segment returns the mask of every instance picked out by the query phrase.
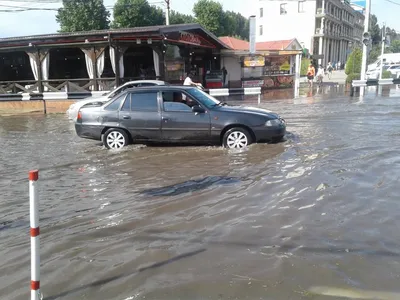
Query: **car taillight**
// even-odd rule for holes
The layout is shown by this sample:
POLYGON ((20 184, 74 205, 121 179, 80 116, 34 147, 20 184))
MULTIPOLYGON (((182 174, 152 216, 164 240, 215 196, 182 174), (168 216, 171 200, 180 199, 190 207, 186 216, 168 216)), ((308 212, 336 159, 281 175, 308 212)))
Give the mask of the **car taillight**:
POLYGON ((81 120, 82 119, 82 115, 80 110, 77 115, 77 120, 81 120))

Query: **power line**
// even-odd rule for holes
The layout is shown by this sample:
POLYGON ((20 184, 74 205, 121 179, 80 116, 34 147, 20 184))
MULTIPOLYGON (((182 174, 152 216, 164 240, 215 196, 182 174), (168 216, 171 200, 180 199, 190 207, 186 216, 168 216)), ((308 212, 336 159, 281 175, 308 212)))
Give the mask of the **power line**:
POLYGON ((392 4, 400 6, 400 3, 396 2, 392 0, 384 0, 392 4))
MULTIPOLYGON (((0 12, 11 12, 18 13, 16 12, 36 11, 57 11, 61 8, 66 9, 65 7, 55 7, 51 8, 39 7, 34 7, 20 6, 10 5, 0 4, 0 7, 3 7, 7 9, 0 9, 0 12)), ((149 4, 153 6, 157 4, 164 4, 164 2, 160 1, 156 2, 150 2, 149 4)), ((126 5, 121 6, 125 8, 133 7, 136 5, 130 4, 126 4, 126 5)), ((104 7, 108 10, 113 10, 115 6, 111 6, 109 5, 104 7)), ((50 3, 55 4, 54 0, 51 0, 54 2, 42 2, 45 3, 50 3)), ((27 2, 33 3, 35 2, 31 1, 27 2)), ((61 4, 59 3, 57 2, 57 4, 61 4)))

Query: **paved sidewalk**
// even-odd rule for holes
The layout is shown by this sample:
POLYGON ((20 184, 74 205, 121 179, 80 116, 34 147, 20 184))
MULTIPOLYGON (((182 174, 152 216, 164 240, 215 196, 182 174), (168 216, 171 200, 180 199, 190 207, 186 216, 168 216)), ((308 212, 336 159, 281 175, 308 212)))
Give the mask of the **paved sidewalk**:
MULTIPOLYGON (((338 71, 333 71, 332 74, 331 78, 329 80, 328 75, 326 75, 324 76, 323 81, 324 85, 344 85, 347 76, 344 71, 345 70, 340 70, 338 71)), ((301 86, 309 85, 306 77, 301 77, 300 82, 301 86)), ((314 80, 314 84, 316 84, 316 77, 314 80)))

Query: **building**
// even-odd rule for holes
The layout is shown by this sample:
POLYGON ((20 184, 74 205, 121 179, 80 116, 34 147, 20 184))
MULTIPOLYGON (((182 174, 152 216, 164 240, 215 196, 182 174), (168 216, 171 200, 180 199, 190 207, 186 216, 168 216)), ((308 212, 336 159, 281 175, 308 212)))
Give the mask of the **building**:
POLYGON ((109 90, 127 81, 139 79, 153 79, 158 78, 174 83, 182 83, 186 72, 190 71, 194 73, 197 81, 203 81, 207 70, 220 69, 220 50, 229 48, 215 36, 198 24, 182 24, 167 26, 156 26, 107 30, 97 30, 86 32, 63 33, 5 38, 0 38, 0 94, 17 93, 31 93, 47 91, 56 92, 62 91, 73 92, 83 92, 89 90, 109 90))
POLYGON ((256 43, 256 53, 250 56, 249 49, 249 42, 232 37, 220 37, 220 39, 225 45, 229 46, 229 49, 221 49, 221 64, 226 68, 229 87, 261 87, 265 89, 293 88, 297 90, 299 85, 300 71, 300 63, 302 52, 302 48, 299 42, 295 39, 264 42, 256 43))
POLYGON ((349 2, 344 0, 315 0, 311 1, 307 0, 294 1, 276 0, 272 1, 268 0, 258 0, 257 25, 257 31, 256 40, 258 42, 296 38, 304 48, 308 49, 312 55, 323 55, 323 58, 319 58, 318 62, 326 65, 329 61, 334 62, 340 61, 345 62, 352 47, 361 43, 364 23, 364 15, 354 10, 349 2))

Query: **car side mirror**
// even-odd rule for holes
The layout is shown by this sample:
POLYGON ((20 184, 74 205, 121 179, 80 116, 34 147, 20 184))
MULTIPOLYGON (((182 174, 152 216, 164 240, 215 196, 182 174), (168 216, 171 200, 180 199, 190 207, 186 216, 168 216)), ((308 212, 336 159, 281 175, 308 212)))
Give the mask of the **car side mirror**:
POLYGON ((197 113, 205 113, 205 109, 202 107, 198 105, 196 105, 192 107, 192 112, 197 113))

